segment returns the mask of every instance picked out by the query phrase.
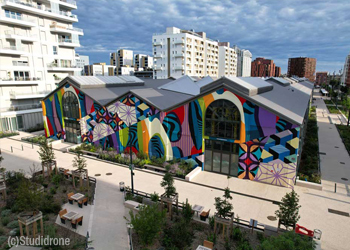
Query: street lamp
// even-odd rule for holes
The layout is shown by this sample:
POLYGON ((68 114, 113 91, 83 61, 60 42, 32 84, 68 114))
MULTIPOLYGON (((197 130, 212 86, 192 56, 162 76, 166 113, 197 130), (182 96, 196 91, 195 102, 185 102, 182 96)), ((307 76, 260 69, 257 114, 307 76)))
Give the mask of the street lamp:
POLYGON ((128 130, 129 138, 129 149, 130 159, 130 163, 129 168, 131 172, 131 181, 132 191, 132 195, 134 195, 134 185, 133 178, 134 174, 133 169, 134 167, 132 163, 132 151, 131 136, 130 137, 131 133, 130 134, 131 126, 131 122, 129 125, 129 132, 128 130))

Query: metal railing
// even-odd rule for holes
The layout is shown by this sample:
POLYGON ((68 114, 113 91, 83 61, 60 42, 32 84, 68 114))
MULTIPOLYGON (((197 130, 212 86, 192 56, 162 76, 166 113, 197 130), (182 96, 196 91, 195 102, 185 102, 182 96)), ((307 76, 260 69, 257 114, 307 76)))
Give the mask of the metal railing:
POLYGON ((28 105, 22 105, 9 107, 1 108, 0 109, 1 112, 11 111, 15 111, 26 110, 42 108, 42 105, 40 104, 32 104, 28 105))
POLYGON ((46 67, 53 68, 77 68, 77 66, 75 65, 61 65, 57 63, 50 63, 46 65, 48 66, 46 67))
MULTIPOLYGON (((35 21, 35 19, 29 19, 25 17, 22 15, 16 15, 9 13, 5 13, 5 17, 17 20, 23 21, 30 22, 34 23, 35 21)), ((4 0, 2 2, 3 4, 4 0)))
POLYGON ((24 62, 13 61, 13 66, 29 66, 28 62, 24 63, 24 62))
POLYGON ((9 37, 12 35, 20 36, 24 37, 35 38, 37 37, 37 35, 33 35, 29 34, 30 35, 23 33, 17 33, 12 30, 6 30, 5 33, 6 36, 9 37))
POLYGON ((39 5, 32 3, 27 3, 16 0, 2 0, 2 3, 8 3, 8 2, 22 5, 33 8, 41 10, 55 14, 57 14, 73 18, 77 19, 77 15, 73 14, 70 13, 65 11, 61 11, 53 10, 49 8, 44 5, 39 5))
POLYGON ((1 49, 8 50, 19 50, 21 49, 16 46, 8 46, 6 47, 2 46, 1 49))
POLYGON ((27 95, 43 95, 41 94, 45 95, 51 92, 49 91, 41 91, 33 92, 21 93, 17 93, 14 91, 10 91, 10 97, 13 97, 27 95))
POLYGON ((38 77, 16 77, 14 78, 0 78, 1 81, 39 81, 42 79, 38 77))

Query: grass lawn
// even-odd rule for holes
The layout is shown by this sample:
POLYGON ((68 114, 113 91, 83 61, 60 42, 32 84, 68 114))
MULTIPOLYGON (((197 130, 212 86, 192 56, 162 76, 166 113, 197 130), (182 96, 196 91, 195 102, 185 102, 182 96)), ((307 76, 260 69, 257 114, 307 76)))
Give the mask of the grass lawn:
POLYGON ((336 125, 338 129, 339 133, 348 152, 350 155, 350 125, 349 127, 345 125, 336 125))
POLYGON ((347 118, 349 114, 349 111, 344 109, 344 108, 338 106, 338 110, 335 106, 328 106, 327 104, 327 107, 330 113, 333 114, 340 114, 342 112, 347 118), (339 111, 340 109, 341 111, 341 112, 339 111))
POLYGON ((0 132, 0 138, 10 137, 11 136, 17 135, 20 133, 16 132, 0 132))
POLYGON ((332 100, 324 100, 325 104, 334 104, 332 100))

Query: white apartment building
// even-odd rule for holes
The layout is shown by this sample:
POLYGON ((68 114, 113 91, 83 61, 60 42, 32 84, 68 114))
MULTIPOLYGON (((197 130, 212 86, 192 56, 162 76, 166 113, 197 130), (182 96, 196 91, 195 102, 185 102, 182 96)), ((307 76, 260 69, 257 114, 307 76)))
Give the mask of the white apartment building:
POLYGON ((238 48, 240 47, 234 46, 237 56, 237 76, 240 77, 250 77, 251 75, 251 69, 252 55, 250 51, 248 50, 238 48))
POLYGON ((219 47, 218 42, 207 38, 205 32, 199 32, 197 33, 193 31, 184 30, 174 27, 170 27, 166 29, 166 33, 157 34, 153 34, 152 39, 153 44, 154 72, 154 78, 159 79, 165 79, 171 77, 179 77, 183 75, 187 75, 200 77, 204 77, 208 75, 214 77, 218 77, 219 55, 219 47))
POLYGON ((135 54, 134 65, 135 65, 135 69, 140 70, 145 70, 153 67, 153 57, 149 56, 150 55, 139 54, 135 54))
POLYGON ((85 65, 84 67, 84 71, 85 75, 90 76, 111 76, 115 75, 115 72, 116 66, 111 65, 107 65, 104 63, 94 63, 96 64, 89 65, 85 65))
POLYGON ((237 76, 237 55, 235 49, 230 47, 230 43, 228 42, 219 42, 219 73, 218 71, 219 77, 226 76, 237 76))
POLYGON ((112 53, 110 53, 110 64, 114 66, 116 66, 116 70, 115 75, 122 75, 126 73, 124 72, 134 72, 134 67, 133 63, 134 61, 133 55, 133 51, 131 50, 121 49, 116 52, 112 53), (131 67, 132 67, 133 69, 124 69, 131 67))
POLYGON ((70 0, 0 0, 0 7, 0 119, 0 130, 16 130, 27 129, 36 126, 42 126, 42 111, 40 101, 43 96, 55 88, 55 84, 68 75, 76 75, 81 73, 81 68, 76 68, 75 48, 80 46, 79 37, 83 35, 83 30, 72 26, 79 21, 77 16, 71 13, 77 8, 76 1, 70 0))
POLYGON ((85 65, 89 65, 90 64, 89 61, 89 56, 83 55, 79 55, 77 52, 75 55, 75 64, 77 68, 81 68, 82 70, 81 75, 85 75, 84 68, 85 65))

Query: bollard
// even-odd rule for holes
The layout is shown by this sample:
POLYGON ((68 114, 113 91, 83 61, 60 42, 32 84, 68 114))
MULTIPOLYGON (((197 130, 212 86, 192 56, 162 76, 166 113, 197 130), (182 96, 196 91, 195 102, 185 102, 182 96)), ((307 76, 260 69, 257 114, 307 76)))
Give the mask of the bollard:
POLYGON ((335 188, 334 192, 336 193, 336 189, 337 185, 335 182, 335 188))
POLYGON ((13 154, 13 149, 11 145, 11 151, 13 154))
POLYGON ((33 145, 33 141, 32 144, 32 149, 34 149, 33 145))
POLYGON ((23 143, 21 146, 22 146, 22 151, 24 151, 23 147, 23 143))

